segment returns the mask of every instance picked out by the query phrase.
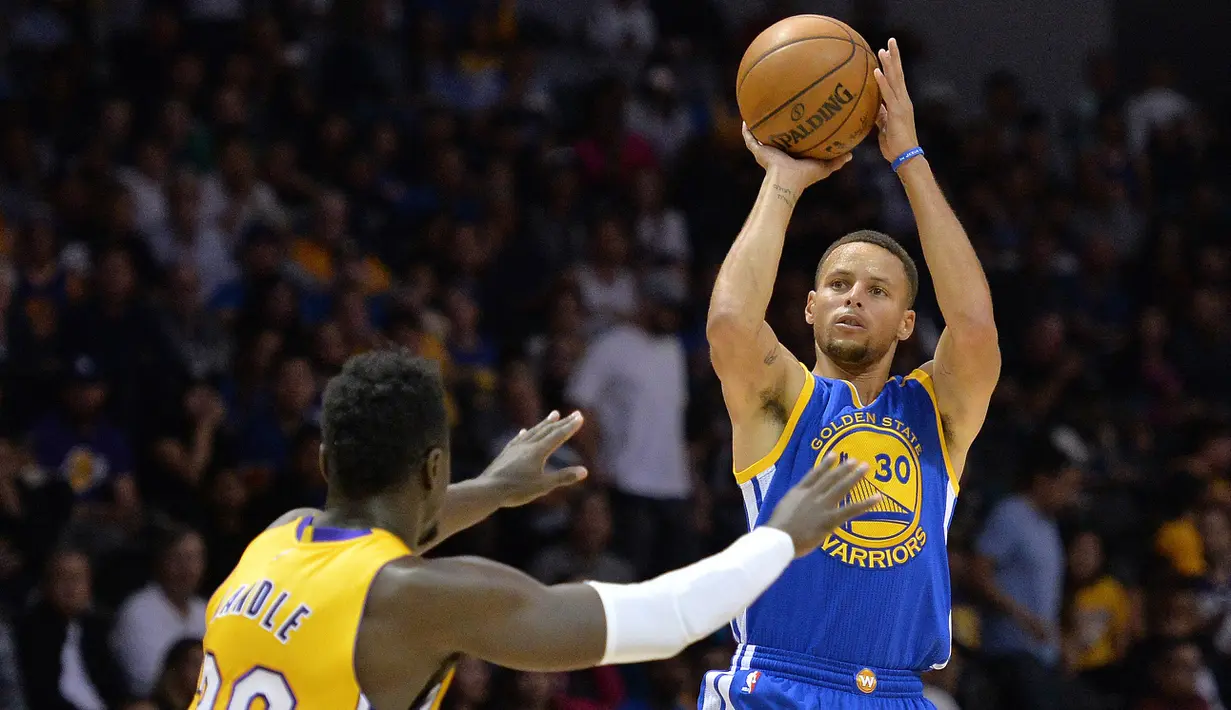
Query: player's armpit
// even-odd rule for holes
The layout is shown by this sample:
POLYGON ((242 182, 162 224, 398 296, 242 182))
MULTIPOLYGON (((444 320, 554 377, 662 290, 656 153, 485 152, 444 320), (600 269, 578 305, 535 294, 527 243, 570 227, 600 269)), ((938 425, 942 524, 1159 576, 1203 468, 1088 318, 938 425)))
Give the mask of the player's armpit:
POLYGON ((721 314, 711 313, 707 323, 707 337, 710 347, 711 361, 721 382, 725 402, 733 421, 761 415, 768 406, 789 409, 803 387, 806 375, 795 356, 780 343, 771 327, 764 321, 753 331, 726 321, 721 314))
POLYGON ((455 558, 429 561, 394 561, 380 573, 369 597, 368 616, 403 627, 398 637, 406 639, 408 650, 431 648, 442 658, 454 653, 463 653, 516 670, 555 671, 592 667, 600 663, 605 652, 606 624, 603 602, 593 587, 581 583, 548 587, 510 567, 478 558, 455 558))

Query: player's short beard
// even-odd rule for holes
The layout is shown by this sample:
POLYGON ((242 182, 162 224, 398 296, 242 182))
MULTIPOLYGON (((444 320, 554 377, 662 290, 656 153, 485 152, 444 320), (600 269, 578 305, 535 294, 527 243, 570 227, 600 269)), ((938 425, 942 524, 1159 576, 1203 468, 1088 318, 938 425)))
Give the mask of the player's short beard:
POLYGON ((835 364, 847 370, 862 368, 877 361, 884 354, 874 349, 869 343, 860 343, 829 338, 822 340, 818 338, 818 346, 821 352, 835 364))

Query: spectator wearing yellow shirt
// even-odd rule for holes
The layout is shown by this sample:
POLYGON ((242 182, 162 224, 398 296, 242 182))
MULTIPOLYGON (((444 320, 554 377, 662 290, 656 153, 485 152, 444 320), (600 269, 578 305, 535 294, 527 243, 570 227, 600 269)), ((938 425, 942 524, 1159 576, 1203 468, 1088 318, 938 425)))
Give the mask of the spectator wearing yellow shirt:
POLYGON ((1174 476, 1166 491, 1171 500, 1173 513, 1168 521, 1162 524, 1154 536, 1153 549, 1179 576, 1194 578, 1203 577, 1207 571, 1205 551, 1200 532, 1197 526, 1197 515, 1196 510, 1205 489, 1205 484, 1195 477, 1185 474, 1174 476))
POLYGON ((1122 583, 1105 571, 1102 539, 1095 533, 1087 531, 1077 534, 1071 541, 1068 552, 1069 589, 1064 632, 1064 652, 1067 669, 1078 674, 1095 690, 1112 691, 1116 689, 1118 671, 1114 667, 1124 659, 1138 631, 1132 596, 1122 583))
POLYGON ((289 249, 289 259, 300 280, 309 288, 326 289, 340 281, 347 281, 357 286, 368 296, 384 294, 390 289, 392 280, 388 268, 376 257, 359 252, 348 235, 348 203, 341 193, 327 190, 319 197, 315 206, 313 222, 307 235, 293 239, 289 249))

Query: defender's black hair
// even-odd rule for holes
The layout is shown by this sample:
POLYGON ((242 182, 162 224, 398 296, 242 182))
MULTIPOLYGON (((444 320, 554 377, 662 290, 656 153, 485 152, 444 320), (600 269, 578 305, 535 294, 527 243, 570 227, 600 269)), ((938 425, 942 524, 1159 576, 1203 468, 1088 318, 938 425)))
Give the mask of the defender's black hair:
POLYGON ((438 367, 431 361, 413 356, 405 350, 377 350, 352 357, 325 388, 321 425, 328 481, 344 496, 351 499, 372 497, 397 486, 416 473, 431 449, 447 447, 448 428, 444 388, 438 367))

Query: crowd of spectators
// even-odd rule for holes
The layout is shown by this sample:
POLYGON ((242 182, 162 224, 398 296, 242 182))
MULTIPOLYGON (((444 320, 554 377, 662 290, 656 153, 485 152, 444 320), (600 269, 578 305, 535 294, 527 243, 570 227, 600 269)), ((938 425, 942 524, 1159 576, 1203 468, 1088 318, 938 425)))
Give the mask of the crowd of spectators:
MULTIPOLYGON (((784 13, 764 2, 736 27, 707 1, 351 0, 15 0, 0 19, 0 710, 184 709, 197 682, 204 603, 253 535, 285 509, 322 503, 317 412, 321 387, 351 354, 395 344, 439 362, 448 382, 455 476, 474 477, 513 434, 554 409, 584 408, 591 422, 558 459, 588 463, 592 480, 467 530, 438 551, 478 553, 525 569, 545 582, 639 580, 718 549, 745 529, 740 496, 731 474, 729 426, 704 339, 704 313, 713 276, 762 178, 741 142, 730 77, 749 38, 784 13)), ((1231 117, 1216 96, 1184 96, 1160 64, 1141 85, 1122 82, 1111 58, 1093 56, 1083 91, 1071 104, 1031 106, 1012 73, 988 76, 976 115, 962 121, 942 83, 913 82, 921 141, 977 248, 992 285, 1006 366, 983 433, 971 452, 949 541, 955 593, 953 662, 925 679, 938 708, 1111 708, 1219 710, 1231 706, 1231 218, 1231 117)), ((722 633, 673 660, 570 674, 513 673, 464 659, 446 708, 671 709, 693 707, 703 670, 729 666, 730 639, 722 633)), ((791 226, 769 319, 784 342, 807 361, 814 347, 801 311, 818 257, 832 239, 861 227, 886 230, 922 260, 902 189, 872 146, 802 199, 791 226)), ((917 335, 899 350, 900 373, 928 359, 942 323, 924 283, 917 335)), ((853 24, 880 47, 892 28, 858 3, 853 24)), ((901 31, 907 70, 927 46, 901 31)))

